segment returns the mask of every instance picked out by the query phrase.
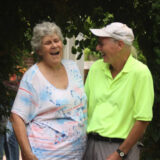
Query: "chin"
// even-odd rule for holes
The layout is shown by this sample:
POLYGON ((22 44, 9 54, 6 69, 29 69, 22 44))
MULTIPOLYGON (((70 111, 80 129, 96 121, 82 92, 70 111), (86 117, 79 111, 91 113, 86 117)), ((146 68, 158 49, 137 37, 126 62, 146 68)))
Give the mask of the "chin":
POLYGON ((52 64, 57 64, 61 63, 61 60, 57 61, 53 61, 52 64))
POLYGON ((108 63, 108 60, 104 58, 103 57, 103 62, 108 63))
POLYGON ((53 64, 57 64, 61 63, 62 59, 57 59, 52 61, 53 64))

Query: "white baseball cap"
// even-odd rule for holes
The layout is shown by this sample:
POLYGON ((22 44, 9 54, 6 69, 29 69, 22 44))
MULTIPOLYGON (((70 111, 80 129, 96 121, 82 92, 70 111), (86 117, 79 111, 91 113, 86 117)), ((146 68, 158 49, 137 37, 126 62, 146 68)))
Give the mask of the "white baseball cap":
POLYGON ((132 43, 134 39, 134 35, 132 29, 130 28, 125 24, 118 22, 114 22, 110 24, 103 28, 99 29, 90 29, 91 32, 95 35, 99 37, 110 37, 118 40, 122 40, 125 43, 129 45, 132 45, 132 43))

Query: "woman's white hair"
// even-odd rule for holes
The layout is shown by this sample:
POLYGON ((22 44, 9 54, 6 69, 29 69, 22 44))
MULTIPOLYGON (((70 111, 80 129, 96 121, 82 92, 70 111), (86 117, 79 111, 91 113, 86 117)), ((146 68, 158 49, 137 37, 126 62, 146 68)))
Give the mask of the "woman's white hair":
POLYGON ((48 35, 52 35, 55 34, 59 37, 62 42, 63 42, 63 37, 60 27, 58 26, 53 22, 41 22, 43 23, 36 24, 36 25, 33 29, 33 35, 31 41, 31 45, 34 52, 35 50, 35 52, 39 50, 41 47, 42 38, 48 35))

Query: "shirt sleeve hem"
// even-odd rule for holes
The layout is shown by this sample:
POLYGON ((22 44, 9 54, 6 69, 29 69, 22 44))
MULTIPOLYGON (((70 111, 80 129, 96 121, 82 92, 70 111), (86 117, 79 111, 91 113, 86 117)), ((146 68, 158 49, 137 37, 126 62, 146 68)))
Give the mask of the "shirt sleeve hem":
POLYGON ((135 120, 144 121, 152 121, 152 118, 139 117, 138 117, 134 119, 137 119, 135 120))
POLYGON ((28 122, 24 115, 23 114, 18 112, 14 110, 11 111, 11 112, 16 114, 21 118, 24 120, 25 124, 29 123, 28 122))

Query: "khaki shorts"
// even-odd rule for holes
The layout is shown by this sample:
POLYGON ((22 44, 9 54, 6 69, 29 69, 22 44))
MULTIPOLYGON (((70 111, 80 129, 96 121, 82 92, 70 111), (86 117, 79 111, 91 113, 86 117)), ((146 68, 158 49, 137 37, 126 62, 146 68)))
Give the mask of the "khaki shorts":
MULTIPOLYGON (((89 137, 87 144, 87 146, 86 151, 84 155, 83 160, 106 160, 107 157, 111 154, 117 150, 120 144, 121 143, 108 142, 97 140, 90 138, 89 137)), ((139 160, 140 156, 140 150, 137 144, 132 147, 132 148, 129 152, 125 160, 139 160)))

